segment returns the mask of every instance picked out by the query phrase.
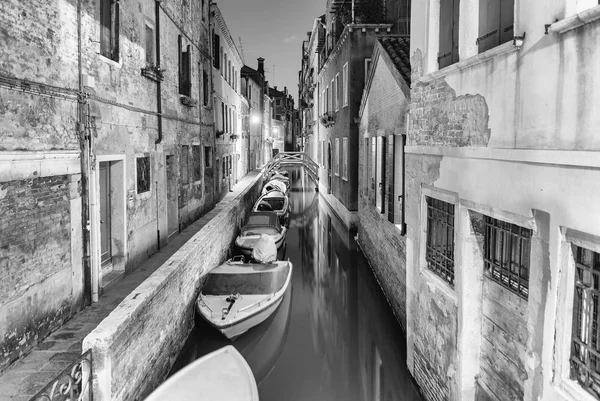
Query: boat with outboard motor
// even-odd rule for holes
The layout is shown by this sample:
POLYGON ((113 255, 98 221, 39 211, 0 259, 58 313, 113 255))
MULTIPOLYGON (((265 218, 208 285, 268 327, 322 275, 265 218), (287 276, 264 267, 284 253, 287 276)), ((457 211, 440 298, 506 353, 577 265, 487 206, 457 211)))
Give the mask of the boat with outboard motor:
POLYGON ((281 225, 278 215, 274 212, 270 211, 261 211, 259 212, 250 212, 245 224, 241 229, 239 234, 235 241, 236 246, 244 255, 251 255, 253 249, 256 243, 260 238, 262 234, 266 234, 272 236, 275 242, 276 247, 279 251, 284 244, 286 238, 287 228, 281 225))
POLYGON ((284 294, 290 283, 293 265, 290 261, 277 261, 277 251, 274 240, 270 235, 263 234, 253 248, 251 261, 246 261, 243 255, 237 258, 230 259, 210 272, 196 301, 197 310, 204 319, 228 338, 233 339, 267 319, 277 308, 281 302, 284 294))

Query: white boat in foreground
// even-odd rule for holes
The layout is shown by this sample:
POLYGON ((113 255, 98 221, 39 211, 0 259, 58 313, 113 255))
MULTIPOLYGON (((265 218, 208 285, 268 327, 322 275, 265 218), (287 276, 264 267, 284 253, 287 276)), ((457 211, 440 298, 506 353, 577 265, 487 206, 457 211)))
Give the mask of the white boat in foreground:
POLYGON ((277 261, 270 263, 246 263, 242 261, 229 260, 212 271, 208 276, 206 281, 196 302, 196 306, 200 315, 229 339, 233 339, 267 319, 277 308, 281 302, 284 294, 290 283, 293 264, 289 261, 277 261))
POLYGON ((256 381, 248 364, 241 354, 233 346, 228 345, 198 359, 185 367, 169 378, 148 396, 144 401, 164 401, 168 400, 189 401, 195 400, 210 401, 258 401, 259 399, 256 381))

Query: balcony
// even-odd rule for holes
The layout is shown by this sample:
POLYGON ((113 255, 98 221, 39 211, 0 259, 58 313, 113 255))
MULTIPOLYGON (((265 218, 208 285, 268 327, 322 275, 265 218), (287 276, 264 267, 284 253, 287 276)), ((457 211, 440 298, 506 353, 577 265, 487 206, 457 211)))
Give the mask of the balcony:
POLYGON ((320 117, 320 120, 321 124, 327 128, 331 126, 335 125, 335 116, 333 113, 327 112, 320 117))

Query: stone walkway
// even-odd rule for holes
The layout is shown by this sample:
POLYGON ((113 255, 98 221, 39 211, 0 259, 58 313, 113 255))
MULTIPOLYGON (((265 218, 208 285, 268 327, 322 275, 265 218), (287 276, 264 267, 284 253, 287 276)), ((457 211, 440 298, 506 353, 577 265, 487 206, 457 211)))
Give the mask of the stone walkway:
POLYGON ((77 314, 63 326, 36 346, 31 352, 11 365, 0 377, 0 401, 27 401, 32 397, 66 368, 78 359, 81 354, 82 341, 92 330, 118 306, 120 302, 172 256, 183 245, 236 197, 249 185, 253 182, 259 171, 253 171, 240 180, 216 207, 184 230, 167 245, 131 273, 122 278, 119 282, 113 285, 100 297, 99 302, 93 304, 77 314))

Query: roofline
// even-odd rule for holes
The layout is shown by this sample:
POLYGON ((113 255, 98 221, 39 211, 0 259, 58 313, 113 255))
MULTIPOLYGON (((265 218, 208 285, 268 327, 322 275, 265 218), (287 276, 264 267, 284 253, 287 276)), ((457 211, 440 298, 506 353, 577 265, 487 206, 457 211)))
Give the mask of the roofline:
POLYGON ((217 4, 218 3, 211 3, 211 17, 213 10, 215 13, 214 17, 220 27, 222 32, 225 33, 225 38, 231 48, 235 49, 235 54, 237 59, 242 66, 244 65, 244 61, 234 41, 228 28, 222 13, 217 4))

